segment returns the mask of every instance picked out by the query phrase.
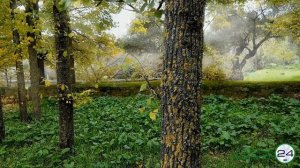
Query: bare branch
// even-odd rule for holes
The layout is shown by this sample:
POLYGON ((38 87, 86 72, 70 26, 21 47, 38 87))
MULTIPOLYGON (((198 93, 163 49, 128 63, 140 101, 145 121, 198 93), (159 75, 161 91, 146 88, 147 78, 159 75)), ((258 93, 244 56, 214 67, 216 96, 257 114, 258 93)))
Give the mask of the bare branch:
MULTIPOLYGON (((160 99, 160 97, 161 97, 159 93, 157 93, 157 92, 152 86, 149 80, 147 75, 143 75, 143 77, 147 84, 147 87, 153 95, 155 95, 156 98, 160 99)), ((138 60, 139 59, 134 56, 135 55, 130 55, 134 58, 135 58, 140 65, 140 66, 144 72, 145 74, 146 71, 143 67, 142 63, 138 60)))
POLYGON ((142 12, 131 4, 127 4, 128 6, 132 8, 132 10, 138 13, 140 13, 142 12))
POLYGON ((245 49, 247 49, 249 52, 250 54, 251 50, 250 48, 246 46, 245 49))
POLYGON ((166 0, 161 0, 159 3, 159 5, 156 10, 159 11, 162 7, 165 1, 166 0))
POLYGON ((270 39, 271 35, 271 32, 268 32, 266 36, 255 46, 256 49, 260 47, 263 43, 269 39, 270 39))

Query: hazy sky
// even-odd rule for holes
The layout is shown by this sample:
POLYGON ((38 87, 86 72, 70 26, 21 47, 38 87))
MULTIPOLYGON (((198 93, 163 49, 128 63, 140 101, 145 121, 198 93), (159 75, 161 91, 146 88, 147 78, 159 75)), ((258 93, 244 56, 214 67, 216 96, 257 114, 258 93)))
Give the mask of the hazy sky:
POLYGON ((123 10, 118 14, 113 15, 113 19, 117 24, 118 25, 107 32, 114 34, 117 37, 115 38, 119 38, 125 35, 126 35, 127 32, 130 24, 131 22, 135 17, 135 13, 127 10, 123 10))

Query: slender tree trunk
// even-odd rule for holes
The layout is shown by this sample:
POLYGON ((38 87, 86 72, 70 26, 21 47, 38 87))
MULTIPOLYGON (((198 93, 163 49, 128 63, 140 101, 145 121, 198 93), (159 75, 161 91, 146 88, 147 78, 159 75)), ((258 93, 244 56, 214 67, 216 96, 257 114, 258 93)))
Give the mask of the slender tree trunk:
POLYGON ((39 77, 39 81, 40 85, 45 85, 45 79, 46 81, 45 74, 45 67, 44 58, 45 58, 44 54, 40 54, 42 55, 38 56, 37 63, 38 63, 39 75, 40 75, 39 77))
POLYGON ((36 48, 37 38, 38 38, 35 32, 37 28, 36 24, 38 17, 37 19, 38 9, 38 0, 34 0, 34 1, 30 0, 26 0, 26 21, 29 27, 30 27, 30 31, 28 32, 27 33, 27 37, 31 39, 30 40, 28 47, 30 70, 31 88, 30 91, 32 100, 33 108, 33 112, 34 118, 39 119, 41 116, 41 107, 39 91, 40 76, 39 72, 38 61, 38 57, 36 48))
POLYGON ((12 84, 12 77, 10 75, 9 80, 9 85, 11 88, 12 84))
POLYGON ((6 83, 7 88, 8 87, 10 87, 9 79, 8 74, 8 70, 6 68, 4 71, 6 83))
POLYGON ((70 80, 71 84, 75 84, 76 82, 75 67, 75 60, 72 54, 70 57, 69 63, 70 65, 70 80))
POLYGON ((257 56, 255 60, 255 66, 256 70, 260 70, 264 68, 263 61, 263 55, 265 55, 261 52, 262 53, 257 54, 257 56))
POLYGON ((18 95, 19 101, 20 115, 21 121, 26 122, 30 119, 29 118, 27 111, 27 101, 26 96, 27 94, 25 86, 25 81, 23 65, 21 52, 20 45, 20 36, 18 31, 16 27, 15 26, 15 10, 17 7, 17 1, 15 0, 11 0, 10 3, 11 12, 11 16, 13 24, 12 32, 13 34, 13 43, 14 43, 16 48, 15 52, 16 58, 16 69, 17 77, 18 95))
POLYGON ((3 92, 0 88, 0 144, 5 138, 5 133, 4 118, 3 114, 2 101, 2 96, 3 92))
POLYGON ((60 148, 72 148, 74 143, 74 135, 73 112, 73 99, 71 94, 72 90, 72 86, 70 80, 70 65, 69 63, 70 55, 72 55, 71 50, 72 47, 70 42, 71 38, 68 36, 71 32, 69 21, 69 17, 66 9, 58 9, 57 4, 60 3, 56 0, 54 0, 53 11, 54 16, 55 32, 55 37, 57 60, 57 78, 58 84, 59 106, 59 114, 60 136, 60 148))
POLYGON ((200 125, 201 103, 201 95, 200 90, 202 77, 201 73, 202 69, 203 45, 203 31, 205 4, 206 0, 166 0, 165 37, 165 47, 166 53, 164 60, 163 80, 161 105, 162 115, 162 131, 161 168, 201 168, 200 155, 200 125))

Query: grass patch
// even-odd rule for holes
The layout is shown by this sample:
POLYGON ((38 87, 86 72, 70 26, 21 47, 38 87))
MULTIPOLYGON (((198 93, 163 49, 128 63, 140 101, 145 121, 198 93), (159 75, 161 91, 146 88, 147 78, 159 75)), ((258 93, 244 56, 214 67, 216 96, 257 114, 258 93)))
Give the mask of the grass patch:
MULTIPOLYGON (((26 168, 59 167, 114 168, 139 167, 156 168, 160 167, 160 113, 155 120, 150 119, 149 114, 159 106, 158 101, 144 95, 139 95, 132 97, 119 98, 113 97, 98 97, 86 104, 80 104, 75 111, 75 151, 73 155, 71 151, 58 149, 58 114, 56 101, 51 99, 43 101, 43 117, 40 121, 27 124, 19 122, 18 112, 13 109, 5 112, 7 138, 0 146, 0 167, 11 168, 19 167, 26 168)), ((285 167, 300 166, 298 151, 300 144, 300 100, 272 96, 268 98, 252 98, 237 100, 220 96, 207 96, 204 100, 203 112, 201 120, 202 124, 202 139, 203 167, 220 167, 224 168, 253 167, 284 167, 275 158, 275 151, 278 144, 288 143, 294 146, 296 153, 296 158, 285 167)))
POLYGON ((300 81, 300 69, 296 69, 282 68, 278 68, 274 69, 265 69, 254 72, 249 74, 245 76, 245 81, 300 81))

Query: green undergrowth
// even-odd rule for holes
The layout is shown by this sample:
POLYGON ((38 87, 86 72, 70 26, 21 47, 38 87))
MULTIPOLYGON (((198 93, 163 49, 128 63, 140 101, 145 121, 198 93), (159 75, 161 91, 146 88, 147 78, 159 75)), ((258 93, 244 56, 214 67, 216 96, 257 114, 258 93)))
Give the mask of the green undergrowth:
MULTIPOLYGON (((73 167, 82 168, 131 168, 140 167, 155 168, 160 166, 160 124, 161 117, 160 113, 154 113, 159 106, 159 102, 144 95, 138 95, 133 97, 118 98, 114 97, 96 97, 84 103, 77 103, 75 113, 75 149, 71 151, 70 149, 60 150, 58 146, 58 114, 56 100, 48 99, 43 101, 43 118, 39 121, 33 121, 28 124, 19 122, 18 114, 16 110, 5 111, 7 137, 0 147, 0 167, 6 168, 63 167, 69 168, 73 167)), ((268 98, 251 98, 238 100, 224 97, 211 95, 205 97, 201 121, 202 139, 202 159, 203 167, 241 168, 248 167, 300 167, 299 157, 300 137, 300 100, 272 96, 268 98), (293 145, 296 152, 296 158, 289 164, 283 165, 276 160, 275 155, 276 147, 284 142, 293 145)))

